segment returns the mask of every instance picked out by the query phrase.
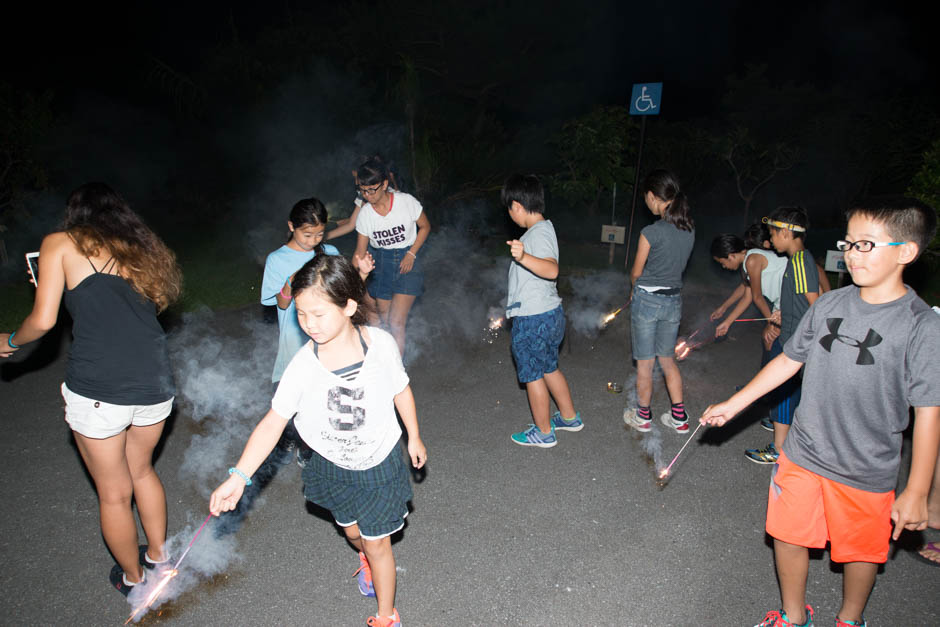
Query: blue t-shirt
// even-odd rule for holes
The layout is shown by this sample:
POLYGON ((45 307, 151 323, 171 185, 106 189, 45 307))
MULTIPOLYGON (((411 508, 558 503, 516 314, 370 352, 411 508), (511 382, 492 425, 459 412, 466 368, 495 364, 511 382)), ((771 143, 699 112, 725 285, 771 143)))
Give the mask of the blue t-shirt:
MULTIPOLYGON (((303 265, 315 256, 315 251, 296 251, 285 244, 268 255, 265 265, 261 290, 261 305, 277 305, 276 297, 290 276, 297 272, 303 265)), ((277 307, 279 332, 278 350, 272 375, 272 382, 278 382, 291 359, 309 338, 299 325, 293 299, 285 310, 277 307)), ((324 254, 336 256, 340 254, 334 246, 327 244, 321 244, 324 254)))

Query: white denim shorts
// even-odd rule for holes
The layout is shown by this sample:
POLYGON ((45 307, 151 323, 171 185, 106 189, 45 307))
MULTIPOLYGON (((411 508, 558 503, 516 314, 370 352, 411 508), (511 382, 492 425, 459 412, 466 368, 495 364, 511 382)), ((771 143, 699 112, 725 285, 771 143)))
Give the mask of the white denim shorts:
POLYGON ((164 421, 171 412, 174 397, 155 405, 117 405, 95 400, 72 392, 63 381, 61 388, 62 395, 65 401, 65 419, 71 429, 88 438, 103 439, 116 435, 130 426, 148 426, 164 421))

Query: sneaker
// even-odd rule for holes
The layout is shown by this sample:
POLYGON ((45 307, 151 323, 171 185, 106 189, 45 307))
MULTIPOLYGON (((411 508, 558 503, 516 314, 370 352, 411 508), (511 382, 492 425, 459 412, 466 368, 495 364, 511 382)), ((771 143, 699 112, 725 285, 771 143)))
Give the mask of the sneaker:
POLYGON ((376 597, 372 578, 371 569, 364 553, 359 551, 360 568, 355 571, 354 575, 357 576, 359 590, 362 595, 368 597, 376 597))
POLYGON ((795 623, 791 621, 783 611, 774 611, 768 612, 764 620, 754 627, 813 627, 813 611, 810 605, 806 605, 805 609, 807 615, 806 622, 802 623, 795 623))
POLYGON ((576 412, 576 416, 570 420, 567 420, 562 417, 559 411, 556 411, 551 417, 551 424, 554 430, 559 431, 570 431, 577 432, 584 428, 584 424, 580 417, 580 412, 576 412))
POLYGON ((548 434, 543 434, 539 428, 532 424, 525 430, 511 435, 512 442, 524 446, 534 446, 543 448, 547 448, 555 446, 557 442, 554 429, 548 434))
POLYGON ((760 424, 761 427, 766 430, 772 432, 774 431, 774 422, 769 415, 768 415, 761 419, 760 424))
POLYGON ((836 627, 867 627, 867 621, 863 620, 860 622, 858 621, 840 620, 837 615, 835 622, 836 627))
POLYGON ((745 454, 748 459, 759 464, 773 464, 777 462, 779 454, 773 443, 772 443, 761 449, 749 449, 745 451, 745 454))
POLYGON ((145 571, 141 571, 144 575, 141 581, 134 584, 130 584, 125 581, 124 572, 120 565, 115 564, 112 569, 109 575, 109 581, 113 587, 126 597, 136 585, 143 583, 146 579, 145 571))
POLYGON ((651 421, 642 419, 638 416, 636 408, 624 409, 623 419, 626 425, 631 427, 641 432, 649 432, 652 427, 651 421))
POLYGON ((678 433, 687 433, 689 430, 688 416, 686 413, 685 416, 686 420, 680 421, 673 418, 671 411, 661 415, 661 421, 664 425, 678 433))
POLYGON ((393 608, 393 616, 389 617, 370 616, 367 621, 367 626, 372 627, 401 627, 401 620, 396 608, 393 608))

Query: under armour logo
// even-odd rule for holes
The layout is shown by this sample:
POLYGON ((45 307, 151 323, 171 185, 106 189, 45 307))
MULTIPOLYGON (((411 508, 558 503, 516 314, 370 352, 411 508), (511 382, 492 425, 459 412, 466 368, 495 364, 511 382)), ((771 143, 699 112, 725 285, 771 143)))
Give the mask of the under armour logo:
POLYGON ((830 333, 824 337, 820 339, 819 343, 827 352, 831 352, 832 343, 837 340, 846 345, 856 347, 858 350, 857 365, 873 365, 875 361, 871 351, 868 349, 881 343, 883 339, 879 334, 870 328, 864 340, 860 341, 851 337, 839 334, 838 332, 843 320, 842 318, 828 318, 826 323, 830 333))

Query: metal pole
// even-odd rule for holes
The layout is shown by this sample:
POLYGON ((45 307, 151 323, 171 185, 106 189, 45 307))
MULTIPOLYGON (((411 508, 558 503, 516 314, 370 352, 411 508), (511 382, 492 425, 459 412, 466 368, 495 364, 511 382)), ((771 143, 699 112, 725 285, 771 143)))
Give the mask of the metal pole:
MULTIPOLYGON (((616 199, 617 185, 615 181, 613 185, 612 202, 612 214, 611 225, 616 225, 615 211, 616 205, 616 199)), ((615 254, 615 248, 616 244, 611 240, 609 251, 609 259, 608 264, 612 265, 614 260, 615 254)))
POLYGON ((625 267, 629 267, 630 252, 632 240, 632 231, 636 206, 639 182, 640 167, 645 134, 646 120, 647 116, 642 116, 637 162, 635 170, 635 177, 633 189, 629 227, 626 245, 625 267))

